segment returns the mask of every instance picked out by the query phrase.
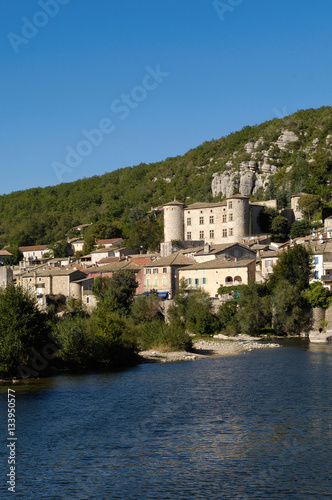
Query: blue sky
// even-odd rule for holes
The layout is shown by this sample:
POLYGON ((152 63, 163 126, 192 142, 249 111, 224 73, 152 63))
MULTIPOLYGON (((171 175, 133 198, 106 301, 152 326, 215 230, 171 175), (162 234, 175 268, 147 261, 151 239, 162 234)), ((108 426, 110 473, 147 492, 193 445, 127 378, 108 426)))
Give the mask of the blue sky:
POLYGON ((0 2, 0 41, 2 69, 0 83, 0 142, 2 176, 0 194, 39 186, 43 187, 101 174, 126 166, 159 161, 171 156, 181 155, 205 141, 219 138, 246 125, 252 125, 302 109, 331 105, 332 60, 332 4, 331 0, 154 0, 12 0, 0 2))

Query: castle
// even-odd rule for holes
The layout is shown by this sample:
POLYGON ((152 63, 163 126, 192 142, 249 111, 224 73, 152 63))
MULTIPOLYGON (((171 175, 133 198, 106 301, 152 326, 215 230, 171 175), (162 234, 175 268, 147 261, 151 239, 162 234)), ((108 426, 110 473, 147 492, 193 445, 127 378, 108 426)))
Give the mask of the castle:
POLYGON ((201 203, 199 202, 186 206, 182 203, 175 200, 164 205, 164 241, 161 245, 161 255, 164 256, 170 255, 173 251, 174 242, 178 243, 183 247, 187 248, 197 246, 202 246, 206 243, 212 244, 231 243, 236 243, 241 241, 245 236, 262 234, 258 222, 259 214, 265 205, 266 206, 277 209, 277 204, 276 200, 272 200, 260 202, 250 202, 249 197, 239 194, 235 194, 222 202, 212 203, 201 203))

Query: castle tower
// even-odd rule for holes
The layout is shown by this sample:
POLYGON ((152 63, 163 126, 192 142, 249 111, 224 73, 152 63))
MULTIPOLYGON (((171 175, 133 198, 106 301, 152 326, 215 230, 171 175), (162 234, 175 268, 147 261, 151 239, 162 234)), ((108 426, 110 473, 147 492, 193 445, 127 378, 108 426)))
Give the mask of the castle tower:
POLYGON ((161 255, 164 256, 170 255, 172 252, 172 241, 184 241, 184 204, 175 200, 168 203, 163 206, 164 210, 164 243, 161 244, 161 255))
POLYGON ((175 200, 172 202, 170 202, 164 205, 164 241, 167 242, 174 240, 178 241, 182 241, 184 238, 184 204, 175 200))
POLYGON ((227 199, 228 231, 228 242, 238 242, 245 236, 249 235, 250 211, 249 201, 249 197, 239 194, 235 194, 227 199))

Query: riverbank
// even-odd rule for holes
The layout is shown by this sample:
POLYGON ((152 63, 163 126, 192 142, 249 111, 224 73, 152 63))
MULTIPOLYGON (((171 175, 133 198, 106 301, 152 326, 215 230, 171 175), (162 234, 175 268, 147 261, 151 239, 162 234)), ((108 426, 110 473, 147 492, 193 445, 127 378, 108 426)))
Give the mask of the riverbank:
POLYGON ((282 347, 278 344, 274 343, 266 343, 258 342, 259 338, 255 338, 246 336, 233 337, 232 340, 217 340, 210 341, 200 340, 193 343, 193 347, 191 352, 181 351, 170 352, 165 352, 158 350, 152 350, 142 351, 138 354, 143 358, 143 362, 165 362, 188 361, 210 357, 223 356, 228 356, 240 354, 251 351, 255 349, 270 348, 275 348, 282 347))

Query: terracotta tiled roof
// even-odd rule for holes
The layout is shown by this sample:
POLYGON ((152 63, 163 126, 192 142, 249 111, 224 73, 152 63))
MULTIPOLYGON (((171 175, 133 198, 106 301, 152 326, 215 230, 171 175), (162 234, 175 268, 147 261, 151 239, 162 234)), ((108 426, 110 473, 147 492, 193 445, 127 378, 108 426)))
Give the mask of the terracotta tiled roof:
POLYGON ((0 256, 12 256, 12 254, 6 250, 4 249, 2 250, 0 250, 0 256))
POLYGON ((211 269, 232 268, 239 268, 248 267, 252 263, 256 262, 254 259, 248 260, 231 261, 218 259, 214 259, 204 262, 200 263, 196 262, 191 265, 183 268, 187 270, 204 269, 211 269))
POLYGON ((33 246, 25 246, 19 247, 20 251, 23 252, 35 251, 42 250, 46 250, 48 247, 48 245, 37 245, 33 246))
POLYGON ((216 207, 225 206, 227 205, 226 201, 222 202, 211 203, 207 202, 196 202, 192 204, 185 207, 187 209, 185 210, 190 210, 208 208, 212 208, 216 207))
POLYGON ((177 252, 165 257, 161 258, 154 261, 149 264, 147 264, 143 267, 156 267, 177 266, 182 266, 189 265, 193 263, 193 259, 186 257, 181 253, 183 252, 177 252))
POLYGON ((138 265, 133 262, 125 260, 121 260, 123 261, 114 262, 100 266, 96 266, 88 269, 85 271, 88 273, 114 272, 118 270, 124 269, 138 272, 138 271, 143 267, 138 265))
POLYGON ((115 243, 121 241, 119 242, 123 241, 122 238, 115 238, 111 239, 101 239, 96 241, 96 245, 100 245, 111 244, 111 245, 115 243))

